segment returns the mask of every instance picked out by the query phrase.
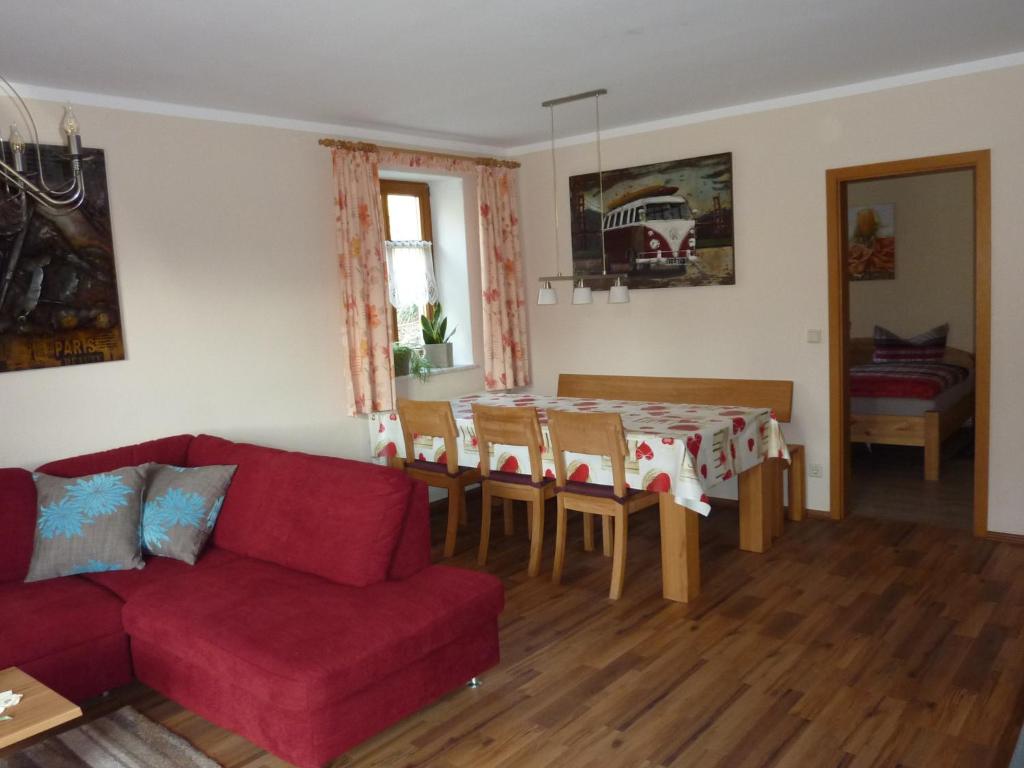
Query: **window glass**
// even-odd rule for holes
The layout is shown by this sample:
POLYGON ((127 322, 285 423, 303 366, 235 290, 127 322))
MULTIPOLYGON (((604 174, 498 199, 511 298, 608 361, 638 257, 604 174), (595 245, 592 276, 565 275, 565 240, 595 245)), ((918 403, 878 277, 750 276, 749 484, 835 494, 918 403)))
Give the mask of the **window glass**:
POLYGON ((389 240, 401 241, 416 241, 423 240, 422 221, 419 198, 410 195, 387 194, 388 213, 390 224, 389 240))

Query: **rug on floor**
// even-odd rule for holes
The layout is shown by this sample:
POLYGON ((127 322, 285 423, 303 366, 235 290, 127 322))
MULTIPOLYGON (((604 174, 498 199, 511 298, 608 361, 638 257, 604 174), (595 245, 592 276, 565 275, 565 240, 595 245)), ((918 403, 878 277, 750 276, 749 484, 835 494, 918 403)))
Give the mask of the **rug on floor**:
POLYGON ((13 754, 0 758, 0 768, 220 768, 219 764, 202 754, 184 739, 145 717, 131 706, 125 706, 117 711, 71 730, 57 734, 13 754))

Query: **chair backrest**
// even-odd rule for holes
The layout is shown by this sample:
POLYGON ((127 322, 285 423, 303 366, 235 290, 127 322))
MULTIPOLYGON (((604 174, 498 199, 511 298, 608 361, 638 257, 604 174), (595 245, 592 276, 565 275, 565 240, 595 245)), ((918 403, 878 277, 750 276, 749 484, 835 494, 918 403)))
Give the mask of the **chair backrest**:
POLYGON ((416 457, 413 446, 414 436, 419 435, 443 438, 445 447, 447 472, 451 474, 458 473, 457 429, 451 406, 448 401, 422 401, 399 399, 397 406, 406 449, 406 463, 414 461, 416 457))
POLYGON ((779 422, 790 422, 792 407, 793 382, 785 380, 720 379, 572 374, 560 374, 557 393, 559 397, 567 397, 717 405, 731 405, 772 409, 779 422))
POLYGON ((490 476, 490 452, 492 444, 526 446, 528 450, 531 468, 531 478, 534 483, 540 483, 543 477, 541 450, 543 439, 536 408, 530 407, 517 407, 487 406, 474 403, 472 406, 480 459, 481 474, 485 477, 490 476))
POLYGON ((568 477, 564 453, 569 452, 605 456, 610 459, 612 469, 614 493, 621 498, 626 494, 625 475, 625 465, 627 446, 621 416, 616 413, 583 413, 555 410, 548 410, 548 425, 558 486, 565 487, 568 477))

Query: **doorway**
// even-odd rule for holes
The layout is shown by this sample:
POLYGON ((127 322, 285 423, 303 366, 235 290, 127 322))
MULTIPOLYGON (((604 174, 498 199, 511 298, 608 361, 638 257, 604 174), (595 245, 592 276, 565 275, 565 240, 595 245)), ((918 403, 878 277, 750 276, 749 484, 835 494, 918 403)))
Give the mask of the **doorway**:
MULTIPOLYGON (((977 536, 988 535, 987 514, 990 346, 990 152, 981 151, 833 169, 826 172, 829 264, 830 445, 831 517, 841 519, 850 512, 852 464, 851 436, 862 443, 893 441, 904 446, 919 446, 934 477, 938 470, 936 448, 973 414, 973 459, 972 528, 977 536), (864 340, 850 333, 851 312, 849 247, 851 232, 848 215, 852 191, 855 200, 863 182, 970 171, 972 177, 974 277, 973 282, 973 397, 957 396, 954 408, 944 407, 942 415, 932 412, 898 420, 889 417, 867 419, 851 411, 849 372, 852 361, 857 363, 864 353, 864 340)), ((854 235, 875 221, 854 221, 854 235)), ((879 219, 887 215, 883 207, 877 213, 879 219)), ((863 267, 855 261, 853 271, 863 267)))

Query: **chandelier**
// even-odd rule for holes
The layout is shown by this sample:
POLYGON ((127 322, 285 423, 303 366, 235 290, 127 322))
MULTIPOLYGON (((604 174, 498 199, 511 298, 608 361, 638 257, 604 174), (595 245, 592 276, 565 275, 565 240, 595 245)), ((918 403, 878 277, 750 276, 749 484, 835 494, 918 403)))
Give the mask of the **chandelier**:
MULTIPOLYGON (((559 231, 557 175, 554 108, 559 105, 586 99, 594 98, 597 166, 599 196, 598 205, 598 229, 602 267, 601 278, 608 278, 607 259, 604 236, 605 210, 601 145, 600 110, 600 97, 607 94, 606 88, 571 95, 542 102, 542 107, 547 108, 550 114, 550 140, 552 175, 552 192, 554 235, 554 261, 557 274, 538 278, 541 283, 537 303, 541 305, 557 304, 557 294, 551 283, 561 281, 574 281, 572 304, 589 304, 593 302, 591 286, 586 285, 586 276, 563 275, 558 267, 559 247, 559 231)), ((629 303, 629 287, 623 284, 622 277, 617 275, 614 285, 609 288, 608 304, 629 303)))
POLYGON ((70 105, 65 105, 61 128, 66 140, 69 178, 58 183, 47 181, 36 123, 27 105, 8 80, 0 75, 0 91, 9 98, 16 116, 10 127, 9 139, 0 138, 0 238, 12 238, 8 252, 0 254, 0 312, 4 308, 25 240, 29 222, 37 208, 48 215, 67 215, 79 208, 85 199, 85 192, 78 121, 70 105), (27 142, 18 124, 23 125, 28 135, 27 142))

